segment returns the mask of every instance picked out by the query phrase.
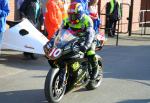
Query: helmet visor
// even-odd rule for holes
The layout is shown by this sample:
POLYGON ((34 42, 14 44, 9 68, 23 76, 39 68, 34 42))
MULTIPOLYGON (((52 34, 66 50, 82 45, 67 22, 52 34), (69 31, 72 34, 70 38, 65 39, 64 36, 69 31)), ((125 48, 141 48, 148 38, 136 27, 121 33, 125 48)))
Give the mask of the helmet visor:
POLYGON ((69 19, 72 20, 78 20, 78 18, 79 14, 76 14, 73 13, 69 14, 69 19))

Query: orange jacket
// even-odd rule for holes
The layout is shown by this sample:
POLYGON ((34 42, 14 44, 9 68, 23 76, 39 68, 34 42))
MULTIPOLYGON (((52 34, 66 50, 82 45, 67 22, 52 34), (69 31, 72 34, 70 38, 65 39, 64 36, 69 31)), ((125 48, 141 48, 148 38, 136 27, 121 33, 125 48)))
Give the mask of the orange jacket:
POLYGON ((61 0, 57 0, 57 3, 62 13, 62 17, 63 19, 67 17, 67 10, 65 10, 65 6, 67 6, 64 4, 66 3, 61 0))
POLYGON ((50 40, 53 36, 56 31, 57 31, 60 26, 62 22, 62 13, 59 7, 54 0, 48 0, 47 5, 46 3, 47 12, 45 14, 45 23, 46 29, 48 33, 48 39, 50 40))

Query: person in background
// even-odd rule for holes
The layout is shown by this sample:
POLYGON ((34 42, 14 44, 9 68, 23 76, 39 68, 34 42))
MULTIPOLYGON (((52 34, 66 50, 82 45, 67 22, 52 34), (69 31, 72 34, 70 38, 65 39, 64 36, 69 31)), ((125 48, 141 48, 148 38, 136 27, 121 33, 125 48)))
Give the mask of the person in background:
POLYGON ((106 31, 108 34, 108 36, 113 37, 115 36, 116 26, 117 21, 121 18, 122 13, 121 12, 121 6, 119 1, 117 0, 109 0, 111 1, 107 3, 106 6, 106 31))
MULTIPOLYGON (((98 13, 98 0, 90 0, 88 6, 89 15, 93 21, 95 33, 96 33, 96 36, 100 37, 104 37, 104 34, 100 32, 101 21, 99 16, 98 13)), ((97 46, 96 44, 97 50, 100 50, 104 44, 104 40, 97 39, 97 46)))
POLYGON ((89 2, 89 6, 88 4, 89 8, 88 6, 89 15, 93 21, 94 25, 94 29, 96 32, 97 34, 99 32, 99 28, 101 23, 98 13, 98 4, 97 6, 98 0, 92 0, 89 2))
POLYGON ((8 15, 10 11, 9 9, 8 0, 1 0, 0 3, 0 52, 1 50, 2 43, 3 37, 3 33, 5 32, 6 28, 6 18, 8 15))
POLYGON ((54 34, 59 28, 63 18, 67 17, 67 9, 66 0, 41 0, 42 4, 42 7, 44 8, 42 8, 44 20, 44 25, 46 29, 47 35, 46 35, 49 40, 51 39, 51 38, 54 34), (51 26, 52 25, 54 26, 51 26))
POLYGON ((22 4, 24 1, 25 0, 16 0, 16 9, 15 16, 15 20, 21 20, 22 18, 22 16, 20 12, 20 8, 22 4))
POLYGON ((67 13, 67 8, 69 7, 65 7, 68 5, 64 5, 68 2, 65 0, 55 0, 56 3, 60 9, 62 14, 62 19, 66 18, 68 16, 67 13))
POLYGON ((40 1, 38 0, 25 0, 20 8, 20 11, 23 16, 24 17, 28 18, 33 25, 38 29, 39 29, 39 19, 41 10, 40 9, 40 1))
POLYGON ((89 14, 88 7, 89 0, 71 0, 71 2, 74 2, 81 3, 83 7, 84 11, 87 15, 89 14))
POLYGON ((46 4, 48 0, 41 0, 41 7, 43 15, 45 15, 46 11, 46 4))
POLYGON ((45 17, 46 9, 46 4, 48 0, 40 0, 41 11, 39 19, 40 26, 41 28, 40 29, 41 33, 47 37, 48 35, 46 30, 44 21, 45 17))
MULTIPOLYGON (((20 10, 22 17, 24 17, 28 19, 39 31, 40 29, 40 24, 39 26, 40 22, 39 24, 40 10, 41 12, 40 5, 40 1, 38 0, 25 0, 22 5, 21 4, 20 10)), ((28 58, 29 57, 32 59, 37 59, 33 53, 24 52, 24 56, 28 58)))
POLYGON ((48 39, 50 40, 58 29, 59 29, 61 24, 63 20, 63 18, 66 18, 67 16, 67 10, 65 8, 65 1, 61 0, 48 0, 47 5, 46 3, 46 8, 47 10, 45 14, 45 18, 44 20, 47 32, 48 32, 48 39))

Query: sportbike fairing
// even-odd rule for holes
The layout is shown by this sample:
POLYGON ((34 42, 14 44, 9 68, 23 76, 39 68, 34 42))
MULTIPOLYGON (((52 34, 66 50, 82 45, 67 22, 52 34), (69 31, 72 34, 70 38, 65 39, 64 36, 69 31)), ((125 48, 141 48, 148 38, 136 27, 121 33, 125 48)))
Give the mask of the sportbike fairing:
POLYGON ((43 50, 43 46, 48 42, 48 39, 40 32, 36 29, 28 19, 24 19, 24 20, 16 25, 5 31, 3 38, 2 47, 2 49, 8 49, 20 51, 27 52, 35 53, 39 54, 43 54, 43 55, 45 54, 43 50))
POLYGON ((77 38, 73 33, 71 30, 61 29, 63 30, 60 30, 54 41, 54 47, 61 48, 63 48, 65 46, 71 41, 77 38))
POLYGON ((48 56, 47 57, 52 60, 54 60, 58 58, 62 55, 62 51, 64 54, 64 50, 68 49, 68 47, 69 49, 71 45, 70 44, 71 42, 77 38, 71 30, 61 29, 58 33, 54 39, 53 43, 52 41, 51 44, 51 48, 49 50, 48 56))

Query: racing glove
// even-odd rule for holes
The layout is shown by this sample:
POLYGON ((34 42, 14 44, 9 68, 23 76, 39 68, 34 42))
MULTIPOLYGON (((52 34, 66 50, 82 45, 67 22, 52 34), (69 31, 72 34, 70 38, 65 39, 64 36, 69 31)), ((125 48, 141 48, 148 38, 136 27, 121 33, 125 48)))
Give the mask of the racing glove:
POLYGON ((82 52, 86 52, 88 48, 87 46, 83 45, 84 46, 80 46, 80 51, 82 52))

